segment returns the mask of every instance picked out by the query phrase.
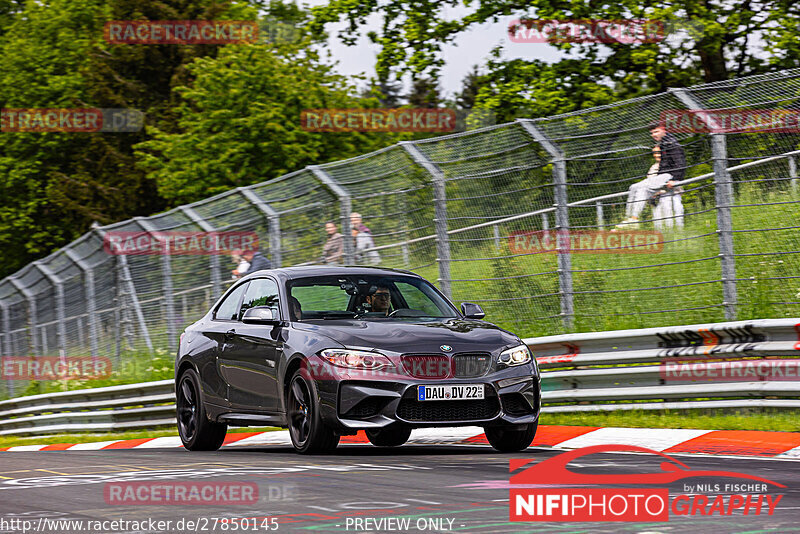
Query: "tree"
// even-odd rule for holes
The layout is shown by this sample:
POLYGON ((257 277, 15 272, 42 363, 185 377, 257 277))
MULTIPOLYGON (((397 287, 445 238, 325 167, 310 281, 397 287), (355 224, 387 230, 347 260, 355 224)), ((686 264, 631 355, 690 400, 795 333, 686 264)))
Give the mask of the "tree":
POLYGON ((440 106, 442 100, 439 91, 438 83, 435 79, 427 78, 418 78, 412 80, 412 85, 411 90, 407 96, 407 100, 410 106, 417 108, 435 108, 440 106))
POLYGON ((141 165, 158 185, 159 193, 173 205, 196 200, 236 187, 262 182, 313 164, 354 156, 388 144, 386 135, 354 132, 317 132, 304 130, 300 120, 302 111, 310 109, 366 107, 369 103, 360 102, 353 97, 354 90, 342 76, 334 74, 331 66, 323 64, 312 50, 303 47, 279 51, 269 44, 225 46, 216 58, 198 58, 187 68, 194 82, 176 89, 182 102, 176 110, 178 130, 175 134, 154 128, 152 140, 141 143, 136 149, 141 165))
POLYGON ((583 106, 605 101, 610 93, 619 99, 655 93, 666 89, 800 65, 800 47, 797 43, 797 28, 800 21, 800 4, 780 0, 728 2, 721 0, 680 0, 670 3, 653 0, 623 0, 609 3, 587 2, 580 0, 519 2, 515 0, 486 0, 479 3, 470 14, 454 21, 438 15, 444 7, 471 3, 457 0, 388 0, 382 3, 335 0, 326 5, 313 8, 314 20, 311 28, 321 29, 328 23, 345 19, 350 23, 341 36, 344 42, 350 43, 372 13, 383 15, 382 31, 369 34, 381 47, 376 67, 377 75, 387 79, 409 71, 413 78, 438 78, 442 63, 441 48, 470 27, 487 22, 544 19, 649 19, 663 22, 668 38, 655 42, 633 44, 614 42, 609 44, 554 42, 549 43, 565 53, 565 58, 551 65, 535 60, 501 60, 502 54, 496 53, 482 80, 493 84, 488 89, 482 86, 476 101, 478 106, 498 105, 502 108, 517 107, 519 90, 532 96, 523 99, 526 107, 570 112, 575 106, 576 90, 579 105, 583 106), (550 100, 542 101, 540 96, 549 96, 550 100))
POLYGON ((370 85, 361 94, 362 98, 374 98, 378 100, 380 107, 390 109, 399 107, 404 104, 404 97, 402 93, 402 84, 398 82, 394 82, 372 79, 370 85))

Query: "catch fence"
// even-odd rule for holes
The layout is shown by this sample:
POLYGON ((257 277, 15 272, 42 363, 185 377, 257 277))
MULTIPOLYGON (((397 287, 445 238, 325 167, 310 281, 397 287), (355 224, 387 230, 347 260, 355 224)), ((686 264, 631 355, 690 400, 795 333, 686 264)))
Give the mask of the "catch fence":
MULTIPOLYGON (((181 330, 202 315, 232 280, 233 261, 221 255, 111 255, 104 250, 103 239, 108 232, 202 232, 249 231, 258 234, 261 250, 277 267, 321 262, 327 220, 336 222, 341 233, 350 236, 350 212, 360 213, 373 238, 381 266, 410 269, 434 281, 452 300, 479 302, 487 312, 487 319, 525 336, 739 320, 800 316, 800 193, 797 174, 798 135, 796 131, 672 132, 686 157, 683 192, 671 197, 684 212, 659 212, 647 205, 638 222, 619 227, 618 238, 634 227, 657 237, 657 247, 616 248, 612 231, 625 218, 629 186, 644 179, 653 161, 651 124, 673 110, 800 110, 800 68, 680 89, 569 114, 510 123, 452 135, 399 144, 352 159, 310 167, 162 213, 95 228, 71 244, 0 281, 0 349, 4 356, 110 356, 119 370, 134 355, 176 349, 181 330), (605 246, 580 249, 559 240, 568 232, 573 236, 601 237, 605 246)), ((8 379, 0 383, 0 397, 12 397, 29 391, 31 384, 8 379)), ((364 263, 352 240, 345 239, 345 263, 364 263)), ((36 384, 34 391, 45 391, 48 385, 36 384)))

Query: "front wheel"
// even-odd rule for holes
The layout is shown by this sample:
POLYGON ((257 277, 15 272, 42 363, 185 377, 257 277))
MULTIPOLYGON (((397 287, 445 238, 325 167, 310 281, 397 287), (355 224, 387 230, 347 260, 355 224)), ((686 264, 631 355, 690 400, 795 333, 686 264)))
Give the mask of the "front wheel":
POLYGON ((291 441, 296 451, 301 454, 314 453, 325 453, 334 450, 338 444, 340 437, 325 425, 321 418, 311 379, 301 369, 295 372, 290 381, 290 386, 287 393, 287 410, 291 441))
POLYGON ((223 443, 227 430, 227 424, 213 422, 209 420, 200 396, 200 384, 198 374, 192 369, 188 369, 182 373, 177 383, 176 392, 176 406, 179 435, 185 448, 192 451, 211 451, 219 449, 223 443))
POLYGON ((531 445, 536 433, 538 426, 538 421, 530 424, 522 425, 491 427, 485 428, 485 434, 491 446, 498 451, 503 452, 518 452, 524 450, 531 445))
POLYGON ((402 445, 409 439, 411 432, 411 428, 399 425, 392 425, 388 427, 380 429, 374 429, 366 430, 367 437, 373 445, 381 447, 394 447, 402 445))

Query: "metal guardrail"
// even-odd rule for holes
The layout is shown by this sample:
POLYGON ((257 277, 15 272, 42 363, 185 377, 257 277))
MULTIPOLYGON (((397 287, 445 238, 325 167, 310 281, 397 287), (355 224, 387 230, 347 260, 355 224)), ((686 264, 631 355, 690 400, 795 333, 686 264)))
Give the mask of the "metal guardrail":
POLYGON ((0 435, 49 434, 79 431, 115 431, 155 427, 175 424, 175 400, 173 379, 152 382, 79 390, 21 397, 0 402, 0 435))
MULTIPOLYGON (((709 372, 719 368, 721 362, 749 362, 757 366, 759 359, 780 360, 791 368, 800 369, 800 318, 761 320, 563 335, 525 339, 542 370, 543 413, 631 410, 756 408, 800 408, 800 375, 785 376, 786 380, 771 380, 759 375, 752 380, 710 380, 709 372), (685 364, 705 378, 689 377, 672 381, 665 379, 666 363, 685 364)), ((111 431, 174 425, 174 384, 172 379, 152 382, 22 397, 0 402, 0 435, 48 434, 75 431, 98 430, 111 431)))
POLYGON ((542 371, 544 412, 611 411, 615 410, 698 409, 763 407, 800 408, 800 320, 800 319, 772 319, 548 336, 523 340, 532 350, 542 371), (735 361, 740 369, 754 370, 764 358, 779 360, 795 373, 774 381, 760 374, 751 375, 726 371, 727 376, 719 376, 721 367, 735 361))

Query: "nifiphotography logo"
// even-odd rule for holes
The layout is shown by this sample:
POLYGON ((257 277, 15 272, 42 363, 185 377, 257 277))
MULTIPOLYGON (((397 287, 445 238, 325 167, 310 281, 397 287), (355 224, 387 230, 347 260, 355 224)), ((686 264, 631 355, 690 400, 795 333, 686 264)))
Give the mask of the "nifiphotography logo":
MULTIPOLYGON (((782 484, 757 476, 733 471, 697 470, 663 453, 642 447, 625 445, 597 445, 569 451, 526 468, 512 476, 510 480, 509 509, 510 521, 569 522, 610 522, 669 521, 671 515, 718 517, 737 515, 772 515, 784 495, 767 493, 770 486, 785 488, 782 484), (657 472, 628 474, 580 473, 567 468, 569 463, 593 454, 609 452, 634 452, 655 455, 655 460, 662 460, 657 472), (703 478, 703 483, 685 484, 670 500, 670 488, 651 486, 666 485, 689 478, 703 478), (724 480, 711 483, 705 481, 720 477, 724 480), (635 485, 643 485, 652 487, 630 487, 635 485)), ((510 471, 514 473, 533 461, 528 459, 510 460, 510 471)))

